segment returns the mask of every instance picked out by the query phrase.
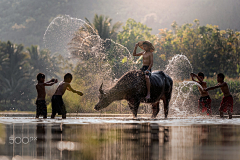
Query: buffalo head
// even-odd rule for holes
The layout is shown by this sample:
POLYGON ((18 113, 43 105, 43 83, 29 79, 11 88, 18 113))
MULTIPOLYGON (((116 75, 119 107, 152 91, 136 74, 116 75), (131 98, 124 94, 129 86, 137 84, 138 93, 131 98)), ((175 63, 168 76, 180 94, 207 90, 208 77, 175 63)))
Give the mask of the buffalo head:
POLYGON ((95 105, 94 109, 96 110, 100 110, 107 107, 111 102, 109 101, 109 97, 107 93, 104 92, 102 88, 103 84, 104 83, 102 83, 99 89, 100 94, 99 95, 99 102, 95 105))

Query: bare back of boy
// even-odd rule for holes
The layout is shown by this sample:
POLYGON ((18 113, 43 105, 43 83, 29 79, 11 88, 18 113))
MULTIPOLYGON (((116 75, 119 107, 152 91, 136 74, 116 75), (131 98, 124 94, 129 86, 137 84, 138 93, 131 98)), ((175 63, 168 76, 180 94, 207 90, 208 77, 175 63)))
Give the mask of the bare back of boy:
POLYGON ((39 83, 36 85, 37 95, 37 100, 45 100, 46 93, 45 88, 45 87, 44 83, 39 83))
POLYGON ((59 84, 57 89, 54 95, 62 95, 60 96, 64 95, 65 91, 68 90, 74 92, 72 93, 76 93, 82 96, 83 95, 82 92, 75 90, 71 87, 70 83, 63 81, 61 82, 59 83, 61 84, 59 84))
POLYGON ((231 95, 227 84, 228 83, 224 82, 222 83, 218 83, 217 87, 218 86, 220 86, 220 88, 224 95, 224 97, 226 97, 231 95))
POLYGON ((71 88, 70 83, 62 81, 63 82, 59 82, 61 83, 59 84, 57 89, 54 95, 61 95, 61 96, 65 93, 66 89, 71 88))

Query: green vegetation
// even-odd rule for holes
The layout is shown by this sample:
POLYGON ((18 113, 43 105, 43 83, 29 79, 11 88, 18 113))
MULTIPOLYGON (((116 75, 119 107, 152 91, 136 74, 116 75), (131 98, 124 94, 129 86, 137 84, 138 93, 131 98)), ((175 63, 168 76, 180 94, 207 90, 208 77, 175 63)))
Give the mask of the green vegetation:
POLYGON ((164 65, 168 63, 167 60, 171 57, 176 54, 183 54, 187 56, 192 65, 195 72, 201 71, 205 73, 207 77, 211 77, 215 74, 220 72, 225 73, 231 78, 235 78, 239 76, 240 54, 239 50, 240 48, 239 44, 240 32, 229 29, 225 30, 220 30, 218 26, 209 25, 203 26, 199 26, 199 20, 195 19, 193 25, 192 23, 188 23, 181 26, 178 26, 176 22, 172 22, 172 30, 160 29, 160 37, 157 41, 157 52, 160 56, 162 60, 162 64, 164 65))
POLYGON ((95 14, 94 19, 92 23, 86 18, 85 17, 86 22, 90 25, 103 40, 107 39, 111 39, 116 40, 117 31, 120 27, 122 24, 121 22, 117 22, 111 26, 112 20, 112 19, 106 16, 106 17, 102 15, 98 16, 98 14, 95 14))

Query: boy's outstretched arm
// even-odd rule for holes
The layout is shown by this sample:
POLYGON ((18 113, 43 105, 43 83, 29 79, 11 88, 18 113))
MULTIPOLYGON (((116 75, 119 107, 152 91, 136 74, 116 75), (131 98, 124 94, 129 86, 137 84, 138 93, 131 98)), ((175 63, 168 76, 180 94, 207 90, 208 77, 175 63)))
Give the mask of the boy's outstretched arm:
POLYGON ((44 83, 44 86, 51 86, 59 81, 56 79, 51 79, 51 80, 44 83))
POLYGON ((47 83, 55 82, 55 79, 51 79, 50 81, 44 82, 47 83))
POLYGON ((57 79, 53 79, 49 81, 45 83, 44 82, 44 86, 51 86, 59 81, 57 79))
POLYGON ((226 82, 225 82, 221 84, 219 84, 213 87, 209 87, 203 90, 207 91, 210 90, 215 90, 213 89, 219 88, 225 86, 226 86, 226 82))
POLYGON ((190 75, 193 81, 200 83, 204 82, 198 77, 199 76, 193 73, 190 74, 190 75), (195 76, 198 80, 197 82, 194 78, 195 76))
POLYGON ((70 86, 72 85, 68 84, 67 89, 68 90, 74 92, 72 93, 76 93, 81 96, 84 94, 80 91, 75 90, 70 86))
POLYGON ((140 56, 145 52, 143 51, 139 53, 136 53, 137 47, 138 47, 138 43, 136 43, 135 46, 133 53, 133 56, 140 56))

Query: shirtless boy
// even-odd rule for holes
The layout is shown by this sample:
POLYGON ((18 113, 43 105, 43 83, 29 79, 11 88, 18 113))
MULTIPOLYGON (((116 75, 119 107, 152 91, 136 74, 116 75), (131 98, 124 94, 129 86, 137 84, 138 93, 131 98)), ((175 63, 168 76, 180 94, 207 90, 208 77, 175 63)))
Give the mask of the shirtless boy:
POLYGON ((141 41, 136 44, 133 52, 133 56, 142 56, 143 58, 143 65, 141 69, 141 71, 143 71, 145 75, 146 84, 147 88, 147 96, 144 98, 147 100, 151 99, 150 98, 150 83, 151 69, 153 65, 153 53, 151 53, 155 50, 152 44, 148 41, 141 41), (145 51, 139 52, 141 53, 136 53, 136 52, 138 46, 145 51))
POLYGON ((79 91, 73 89, 70 84, 72 80, 72 75, 69 73, 67 73, 64 77, 64 81, 60 82, 57 89, 55 93, 52 97, 52 113, 51 117, 52 119, 55 118, 56 113, 58 113, 58 115, 62 115, 62 118, 65 119, 66 119, 66 110, 65 106, 63 102, 62 96, 63 96, 66 90, 66 89, 73 92, 74 93, 76 93, 81 96, 83 95, 83 93, 79 91))
POLYGON ((51 86, 56 83, 57 83, 57 79, 51 79, 50 81, 46 82, 45 81, 45 75, 43 73, 39 73, 37 76, 38 84, 37 82, 36 88, 37 92, 36 109, 36 118, 39 118, 40 115, 43 115, 43 118, 47 118, 47 110, 45 98, 46 95, 45 86, 51 86))
POLYGON ((216 86, 207 88, 205 89, 206 91, 211 90, 218 88, 221 88, 222 93, 223 91, 224 96, 223 98, 219 109, 220 113, 220 117, 223 118, 223 112, 228 112, 229 118, 230 119, 232 119, 233 105, 233 98, 231 94, 230 93, 227 83, 225 82, 224 81, 225 76, 221 73, 220 72, 217 76, 217 78, 218 84, 216 86))
MULTIPOLYGON (((204 112, 206 111, 208 115, 211 115, 211 99, 207 91, 203 90, 199 87, 198 88, 201 95, 200 99, 198 101, 198 106, 200 111, 204 112)), ((203 81, 204 79, 204 74, 201 72, 199 72, 198 75, 197 75, 193 73, 190 74, 191 77, 193 81, 197 82, 198 83, 203 87, 201 88, 207 88, 207 83, 203 81), (197 79, 196 81, 194 78, 195 76, 197 79)))

